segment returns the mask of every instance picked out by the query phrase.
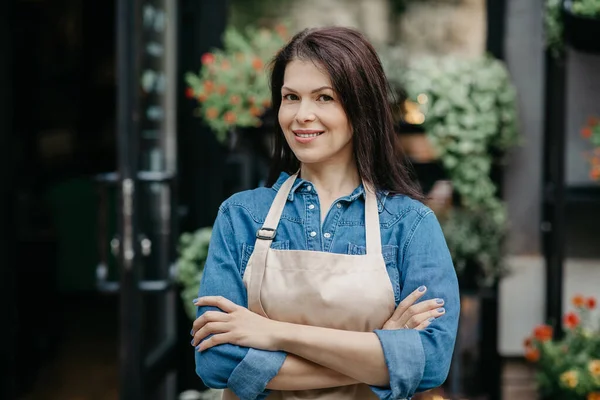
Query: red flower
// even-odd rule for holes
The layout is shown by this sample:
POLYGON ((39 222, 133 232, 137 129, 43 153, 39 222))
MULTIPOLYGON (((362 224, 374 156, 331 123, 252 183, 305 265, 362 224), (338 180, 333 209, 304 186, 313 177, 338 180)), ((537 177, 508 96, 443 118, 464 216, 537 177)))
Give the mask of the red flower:
POLYGON ((547 325, 538 325, 534 330, 534 335, 535 339, 541 342, 544 342, 552 339, 553 334, 553 330, 551 326, 547 325))
POLYGON ((588 309, 595 309, 596 305, 596 299, 593 297, 588 297, 586 301, 586 305, 588 309))
POLYGON ((592 129, 588 127, 581 129, 581 134, 583 138, 590 138, 592 134, 592 129))
POLYGON ((226 123, 232 124, 236 122, 236 114, 231 111, 229 111, 224 114, 224 119, 226 123))
POLYGON ((194 90, 191 88, 187 88, 185 91, 185 95, 186 97, 192 99, 190 98, 194 98, 194 90))
POLYGON ((206 53, 202 55, 201 59, 201 63, 204 65, 208 65, 213 64, 215 60, 215 56, 211 53, 206 53))
POLYGON ((263 63, 261 59, 256 57, 257 58, 254 58, 252 62, 252 66, 256 71, 260 71, 263 67, 263 63))
POLYGON ((533 341, 532 343, 532 339, 533 338, 529 337, 525 339, 523 344, 524 344, 525 349, 530 348, 528 347, 532 347, 533 341))
POLYGON ((572 329, 573 329, 579 325, 580 321, 580 319, 578 315, 572 312, 567 314, 566 314, 564 318, 564 324, 567 328, 572 329))
POLYGON ((525 352, 525 358, 530 362, 537 362, 540 358, 540 353, 538 349, 536 348, 527 348, 525 352))

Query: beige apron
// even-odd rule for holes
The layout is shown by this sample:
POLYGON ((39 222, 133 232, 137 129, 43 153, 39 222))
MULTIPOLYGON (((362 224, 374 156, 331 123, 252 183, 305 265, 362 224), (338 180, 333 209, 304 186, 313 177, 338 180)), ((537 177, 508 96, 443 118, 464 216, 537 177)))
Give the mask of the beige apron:
MULTIPOLYGON (((393 313, 395 306, 393 290, 382 254, 378 209, 375 193, 365 185, 365 211, 366 255, 348 255, 317 251, 295 250, 278 250, 270 248, 290 191, 297 176, 292 174, 278 191, 262 228, 258 231, 254 250, 249 260, 243 279, 248 292, 248 304, 250 310, 274 320, 336 329, 368 332, 381 328, 393 313)), ((378 398, 365 383, 342 387, 301 391, 272 391, 268 399, 279 400, 308 399, 335 400, 365 400, 378 398)), ((238 398, 231 391, 226 390, 222 399, 229 400, 238 398)))

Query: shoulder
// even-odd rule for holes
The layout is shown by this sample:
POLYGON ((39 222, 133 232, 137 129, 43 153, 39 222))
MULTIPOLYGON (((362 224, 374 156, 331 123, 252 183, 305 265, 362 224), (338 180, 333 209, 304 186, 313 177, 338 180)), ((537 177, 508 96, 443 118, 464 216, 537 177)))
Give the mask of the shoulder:
POLYGON ((380 214, 380 220, 383 225, 389 225, 398 223, 402 223, 404 225, 418 225, 423 219, 428 218, 435 217, 432 210, 420 201, 411 198, 405 195, 395 194, 396 195, 389 194, 383 197, 379 206, 380 214))
POLYGON ((274 199, 277 191, 270 187, 261 187, 255 189, 242 191, 234 194, 224 201, 219 207, 219 211, 226 214, 236 214, 241 212, 250 215, 257 222, 261 222, 274 199))

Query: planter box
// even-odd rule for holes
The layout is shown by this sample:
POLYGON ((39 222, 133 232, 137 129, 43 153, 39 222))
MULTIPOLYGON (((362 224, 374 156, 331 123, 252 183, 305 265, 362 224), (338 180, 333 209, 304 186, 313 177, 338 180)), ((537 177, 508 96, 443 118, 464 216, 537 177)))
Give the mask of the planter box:
POLYGON ((576 15, 572 13, 572 0, 565 0, 563 7, 564 33, 565 41, 572 47, 577 50, 588 53, 600 54, 600 19, 576 15))

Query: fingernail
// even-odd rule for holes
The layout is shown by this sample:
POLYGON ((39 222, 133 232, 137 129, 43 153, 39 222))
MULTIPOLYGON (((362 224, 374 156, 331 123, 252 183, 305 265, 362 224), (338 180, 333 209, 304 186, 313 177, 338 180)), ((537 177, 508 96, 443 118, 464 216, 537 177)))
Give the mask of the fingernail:
POLYGON ((428 320, 429 323, 430 321, 430 323, 434 321, 436 319, 434 317, 430 317, 428 320))
POLYGON ((200 345, 199 345, 195 347, 195 350, 198 351, 200 350, 200 345))
POLYGON ((191 333, 189 334, 193 336, 194 334, 193 328, 190 332, 191 333))
POLYGON ((418 289, 419 292, 424 292, 426 289, 426 287, 424 286, 420 286, 418 289))
POLYGON ((442 307, 443 308, 439 308, 437 311, 440 313, 444 313, 445 311, 446 310, 442 307))
POLYGON ((194 298, 196 299, 192 299, 194 300, 192 301, 194 304, 200 300, 200 298, 194 298))
POLYGON ((436 303, 439 304, 443 304, 444 302, 444 300, 439 298, 437 300, 436 298, 436 303))
POLYGON ((194 345, 194 339, 191 340, 191 345, 194 345))

